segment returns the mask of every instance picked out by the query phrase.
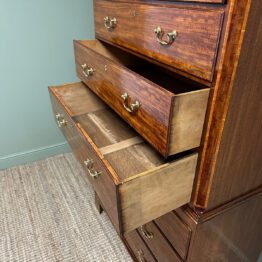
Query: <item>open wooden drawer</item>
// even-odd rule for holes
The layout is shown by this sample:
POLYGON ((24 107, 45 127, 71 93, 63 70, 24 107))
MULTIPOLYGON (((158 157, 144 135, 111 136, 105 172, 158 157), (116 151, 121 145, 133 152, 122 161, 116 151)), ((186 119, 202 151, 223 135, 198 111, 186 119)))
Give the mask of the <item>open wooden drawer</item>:
POLYGON ((114 47, 96 40, 90 40, 86 41, 74 41, 77 75, 85 84, 130 125, 146 140, 165 157, 196 148, 200 146, 209 93, 209 88, 203 88, 193 83, 180 80, 176 77, 165 72, 161 68, 120 50, 114 47))
POLYGON ((194 153, 178 158, 174 157, 168 162, 119 117, 86 86, 80 82, 56 87, 49 87, 53 109, 58 125, 68 141, 76 157, 83 166, 104 208, 116 229, 121 234, 128 232, 189 202, 191 195, 198 154, 194 153))

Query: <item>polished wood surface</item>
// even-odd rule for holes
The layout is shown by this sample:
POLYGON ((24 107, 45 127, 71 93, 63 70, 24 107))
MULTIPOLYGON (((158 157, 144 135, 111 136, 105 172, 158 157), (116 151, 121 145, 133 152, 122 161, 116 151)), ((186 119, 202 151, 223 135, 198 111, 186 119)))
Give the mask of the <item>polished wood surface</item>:
POLYGON ((112 5, 111 1, 98 0, 94 1, 96 38, 109 41, 115 45, 122 46, 128 49, 151 58, 153 62, 162 63, 167 66, 171 70, 175 68, 187 73, 189 76, 192 75, 205 80, 212 81, 215 67, 217 51, 222 24, 224 11, 223 8, 197 8, 171 4, 161 5, 151 4, 144 4, 116 2, 112 5), (168 46, 163 46, 158 43, 154 31, 157 26, 161 27, 165 33, 175 30, 177 31, 177 37, 172 45, 168 46), (104 17, 117 18, 117 24, 111 31, 104 27, 104 17))
POLYGON ((261 224, 262 218, 262 192, 246 200, 239 204, 239 203, 226 212, 222 212, 211 219, 197 225, 196 231, 189 252, 188 261, 226 261, 230 262, 249 261, 258 261, 258 258, 262 249, 261 242, 262 244, 262 228, 261 224))
POLYGON ((174 212, 171 212, 159 218, 154 221, 161 231, 165 236, 176 251, 183 260, 186 260, 187 256, 192 233, 192 231, 190 227, 174 212))
POLYGON ((166 262, 179 262, 181 261, 179 257, 176 252, 170 245, 163 234, 158 229, 154 222, 151 222, 139 228, 138 231, 140 235, 148 246, 153 254, 157 261, 166 262), (147 237, 147 233, 151 234, 152 236, 151 238, 147 237))
POLYGON ((156 67, 148 67, 147 63, 143 65, 140 60, 133 56, 119 52, 115 54, 116 49, 97 41, 75 41, 75 52, 77 73, 81 80, 85 82, 91 89, 111 107, 125 120, 133 127, 165 157, 200 146, 203 126, 209 94, 209 89, 206 88, 198 90, 197 86, 171 77, 162 73, 161 79, 156 78, 159 73, 156 67), (130 97, 129 102, 139 101, 141 105, 137 112, 131 113, 127 112, 123 106, 123 100, 121 94, 128 93, 130 97), (86 77, 81 66, 81 65, 86 64, 95 71, 92 76, 86 77), (121 62, 122 55, 124 58, 121 62))
POLYGON ((194 205, 203 208, 211 208, 225 203, 252 190, 261 185, 261 171, 260 156, 262 153, 260 134, 261 126, 261 94, 260 87, 261 80, 260 76, 261 66, 260 50, 261 42, 261 33, 260 18, 261 8, 258 1, 252 1, 252 10, 249 14, 251 1, 230 1, 229 5, 228 24, 228 33, 223 46, 223 51, 224 55, 220 62, 221 70, 213 92, 211 97, 208 120, 205 134, 203 150, 201 154, 198 174, 198 178, 196 182, 196 190, 193 196, 194 205), (246 26, 248 16, 250 25, 246 26))
POLYGON ((223 204, 228 201, 255 189, 262 186, 262 165, 261 161, 262 155, 262 138, 261 134, 262 128, 262 91, 261 87, 262 83, 261 75, 262 69, 262 55, 261 51, 262 41, 262 28, 261 17, 262 9, 261 2, 253 0, 252 4, 240 56, 239 64, 237 70, 231 96, 230 103, 222 137, 215 172, 215 174, 210 193, 208 208, 223 204))
POLYGON ((171 110, 172 100, 173 94, 145 80, 140 76, 125 68, 104 56, 105 52, 101 52, 103 45, 96 41, 76 42, 75 40, 75 52, 77 71, 78 77, 83 81, 102 99, 111 107, 133 127, 145 138, 153 144, 162 154, 166 154, 167 148, 168 130, 169 118, 171 110), (124 109, 122 96, 126 92, 130 95, 129 104, 131 101, 138 101, 141 103, 141 107, 135 113, 131 114, 124 109), (94 75, 87 79, 83 74, 82 71, 81 65, 86 63, 95 70, 94 75), (105 71, 105 64, 107 67, 107 71, 105 71), (151 133, 147 131, 151 129, 151 133))
POLYGON ((78 159, 86 171, 90 181, 96 192, 101 202, 102 207, 108 214, 117 230, 120 234, 128 232, 168 212, 189 202, 192 190, 198 154, 196 153, 168 162, 162 157, 151 147, 142 140, 137 138, 138 136, 133 130, 128 127, 126 123, 100 101, 96 104, 97 97, 91 98, 95 95, 83 84, 76 83, 57 87, 50 87, 50 92, 54 107, 54 113, 62 112, 69 125, 63 126, 64 134, 78 159), (90 101, 90 110, 87 104, 85 113, 81 111, 81 115, 70 115, 70 111, 76 112, 74 106, 77 107, 76 100, 90 101), (84 165, 84 161, 88 159, 93 159, 93 164, 92 171, 97 171, 102 173, 96 178, 90 177, 90 169, 84 165), (70 132, 74 132, 75 139, 72 143, 71 136, 67 134, 68 127, 70 132), (160 201, 156 201, 156 199, 165 199, 165 205, 160 201), (136 143, 130 143, 135 137, 136 143), (101 152, 100 148, 105 152, 104 156, 101 152), (74 99, 70 98, 71 92, 74 99))

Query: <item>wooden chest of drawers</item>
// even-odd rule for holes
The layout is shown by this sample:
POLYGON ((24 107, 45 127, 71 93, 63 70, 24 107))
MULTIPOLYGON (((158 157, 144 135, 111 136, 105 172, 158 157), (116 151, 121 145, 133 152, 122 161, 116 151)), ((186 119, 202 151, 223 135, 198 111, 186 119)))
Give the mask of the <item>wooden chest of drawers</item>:
POLYGON ((261 213, 262 174, 260 157, 262 153, 261 128, 261 84, 262 58, 259 50, 262 45, 261 6, 257 0, 233 0, 130 1, 114 0, 94 0, 94 9, 96 40, 82 40, 74 41, 76 72, 82 82, 49 88, 55 119, 77 158, 82 165, 95 191, 99 213, 104 210, 135 260, 140 261, 255 261, 261 249, 261 213), (243 233, 240 239, 239 227, 243 233))

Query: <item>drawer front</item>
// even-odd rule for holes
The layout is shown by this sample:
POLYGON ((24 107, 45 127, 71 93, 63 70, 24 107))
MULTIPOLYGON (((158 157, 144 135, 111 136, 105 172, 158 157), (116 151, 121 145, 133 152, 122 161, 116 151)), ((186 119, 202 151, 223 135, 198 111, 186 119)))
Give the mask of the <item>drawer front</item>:
POLYGON ((97 38, 110 42, 128 49, 138 54, 141 54, 149 58, 153 61, 161 63, 170 69, 179 70, 182 74, 191 75, 204 80, 211 81, 213 76, 221 31, 224 11, 220 9, 194 8, 185 6, 170 4, 165 5, 128 3, 96 0, 94 5, 95 15, 95 28, 97 38))
POLYGON ((144 242, 139 235, 136 230, 135 230, 125 235, 124 240, 132 256, 136 258, 138 262, 146 261, 147 262, 154 262, 156 261, 151 252, 146 246, 144 242))
POLYGON ((76 126, 69 115, 65 112, 57 99, 53 96, 51 96, 53 110, 55 117, 59 114, 61 115, 60 121, 66 120, 66 125, 59 125, 62 132, 69 144, 75 156, 84 169, 87 174, 88 178, 94 189, 98 195, 104 208, 111 220, 111 221, 117 230, 120 231, 120 226, 118 214, 117 203, 118 203, 116 189, 115 185, 111 179, 109 174, 106 168, 101 161, 97 155, 91 141, 87 141, 86 136, 85 138, 81 132, 81 126, 76 126), (88 160, 93 160, 93 167, 89 166, 88 168, 84 163, 88 160), (101 173, 97 178, 90 176, 96 172, 94 171, 101 172, 101 173))
POLYGON ((138 229, 140 235, 144 240, 157 260, 158 261, 168 262, 173 261, 171 262, 181 261, 179 257, 174 250, 169 244, 166 240, 165 238, 155 225, 153 221, 143 226, 138 229))
POLYGON ((55 115, 59 114, 58 122, 61 129, 77 158, 84 168, 92 185, 98 196, 104 209, 107 213, 118 233, 122 235, 132 231, 140 226, 149 222, 175 209, 184 205, 190 201, 198 155, 196 153, 168 162, 140 138, 134 135, 132 130, 127 137, 129 128, 127 124, 107 107, 93 111, 92 108, 96 108, 94 94, 84 85, 79 83, 50 88, 52 102, 55 115), (85 105, 85 114, 82 107, 80 115, 74 113, 78 105, 75 101, 76 99, 90 102, 85 105), (94 142, 97 137, 102 140, 111 137, 110 144, 99 148, 94 142), (123 140, 117 140, 114 138, 116 134, 123 134, 123 140), (93 129, 93 125, 97 125, 97 132, 92 135, 89 131, 93 129), (93 159, 93 163, 90 167, 90 162, 83 164, 87 159, 93 159), (94 171, 102 172, 94 177, 94 171), (164 199, 166 205, 163 205, 163 201, 155 201, 164 199), (77 92, 84 95, 74 96, 77 92), (90 119, 96 120, 91 123, 90 119))
POLYGON ((75 41, 75 57, 78 77, 84 82, 102 99, 112 108, 160 152, 164 155, 167 153, 168 133, 173 94, 163 89, 156 87, 128 69, 123 67, 120 65, 113 62, 101 55, 88 48, 84 47, 81 42, 75 41), (127 111, 124 105, 124 101, 122 95, 126 93, 128 94, 126 106, 132 107, 129 105, 138 101, 140 105, 136 112, 131 113, 127 111), (81 66, 85 64, 94 69, 92 76, 87 77, 81 66))
POLYGON ((171 212, 155 220, 155 222, 160 229, 173 247, 174 247, 183 260, 186 260, 187 255, 191 237, 191 229, 173 212, 171 212))

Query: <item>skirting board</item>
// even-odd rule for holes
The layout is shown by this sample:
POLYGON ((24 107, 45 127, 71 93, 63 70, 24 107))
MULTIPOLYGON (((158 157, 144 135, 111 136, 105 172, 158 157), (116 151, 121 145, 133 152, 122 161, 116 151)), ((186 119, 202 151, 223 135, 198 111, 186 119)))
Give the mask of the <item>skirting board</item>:
POLYGON ((59 154, 70 152, 70 148, 66 142, 56 144, 31 150, 13 154, 2 157, 0 157, 0 170, 2 170, 8 168, 35 161, 40 160, 59 154))

